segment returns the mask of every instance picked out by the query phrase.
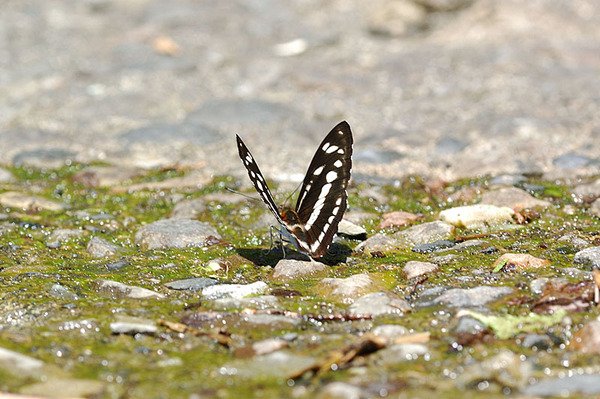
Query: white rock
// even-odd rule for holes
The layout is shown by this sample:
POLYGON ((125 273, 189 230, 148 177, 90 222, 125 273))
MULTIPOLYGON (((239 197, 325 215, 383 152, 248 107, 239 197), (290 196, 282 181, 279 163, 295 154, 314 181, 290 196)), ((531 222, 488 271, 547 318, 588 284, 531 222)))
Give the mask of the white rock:
POLYGON ((444 221, 458 227, 479 228, 491 225, 496 225, 511 222, 514 212, 511 208, 505 207, 499 207, 492 205, 478 204, 476 205, 464 206, 447 209, 441 212, 439 216, 440 220, 444 221))

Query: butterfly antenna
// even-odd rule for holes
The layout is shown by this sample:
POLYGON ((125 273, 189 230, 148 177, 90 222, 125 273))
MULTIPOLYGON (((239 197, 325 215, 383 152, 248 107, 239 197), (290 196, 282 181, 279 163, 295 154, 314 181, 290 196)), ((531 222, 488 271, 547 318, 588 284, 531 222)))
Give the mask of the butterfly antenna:
POLYGON ((235 194, 241 195, 242 196, 248 199, 256 201, 262 201, 261 199, 257 198, 251 196, 238 191, 228 187, 225 187, 226 190, 235 194))
POLYGON ((293 195, 298 191, 302 184, 302 183, 303 182, 299 183, 293 191, 289 194, 284 202, 284 205, 287 205, 289 200, 290 200, 293 195))

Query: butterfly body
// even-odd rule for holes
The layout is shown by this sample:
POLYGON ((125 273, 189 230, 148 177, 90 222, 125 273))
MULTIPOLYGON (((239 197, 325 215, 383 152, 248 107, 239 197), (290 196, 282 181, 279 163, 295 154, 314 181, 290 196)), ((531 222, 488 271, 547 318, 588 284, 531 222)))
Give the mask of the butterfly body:
POLYGON ((281 232, 296 248, 314 258, 320 258, 325 254, 332 241, 338 225, 346 209, 347 203, 347 195, 346 190, 350 176, 353 139, 350 127, 347 122, 341 122, 331 130, 322 142, 313 157, 301 187, 295 208, 286 207, 278 208, 274 201, 271 193, 261 172, 248 149, 238 135, 237 139, 239 155, 255 188, 281 226, 281 232))

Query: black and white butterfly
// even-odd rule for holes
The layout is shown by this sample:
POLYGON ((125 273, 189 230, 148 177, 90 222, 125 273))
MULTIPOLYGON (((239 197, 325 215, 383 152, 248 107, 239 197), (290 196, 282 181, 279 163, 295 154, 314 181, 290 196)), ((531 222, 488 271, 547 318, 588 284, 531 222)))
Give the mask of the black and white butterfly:
POLYGON ((236 135, 239 155, 254 186, 281 226, 280 232, 300 251, 305 253, 314 258, 319 258, 324 256, 333 239, 347 206, 347 194, 346 189, 350 178, 352 162, 351 162, 353 139, 349 124, 344 121, 333 128, 324 139, 317 150, 309 166, 300 190, 295 209, 284 207, 280 210, 277 206, 263 176, 250 152, 240 137, 236 135))

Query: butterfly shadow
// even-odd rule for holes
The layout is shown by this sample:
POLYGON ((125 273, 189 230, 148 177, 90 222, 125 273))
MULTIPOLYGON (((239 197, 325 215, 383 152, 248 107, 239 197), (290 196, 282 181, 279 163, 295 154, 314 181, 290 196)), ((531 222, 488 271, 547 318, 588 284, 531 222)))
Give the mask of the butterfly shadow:
MULTIPOLYGON (((269 266, 274 267, 281 259, 286 259, 305 261, 310 261, 308 255, 299 252, 286 247, 284 252, 280 246, 272 249, 254 248, 237 248, 235 249, 238 254, 249 261, 258 266, 269 266)), ((346 262, 347 258, 351 255, 352 250, 349 246, 339 243, 332 243, 328 250, 327 254, 316 261, 332 266, 346 262)))

